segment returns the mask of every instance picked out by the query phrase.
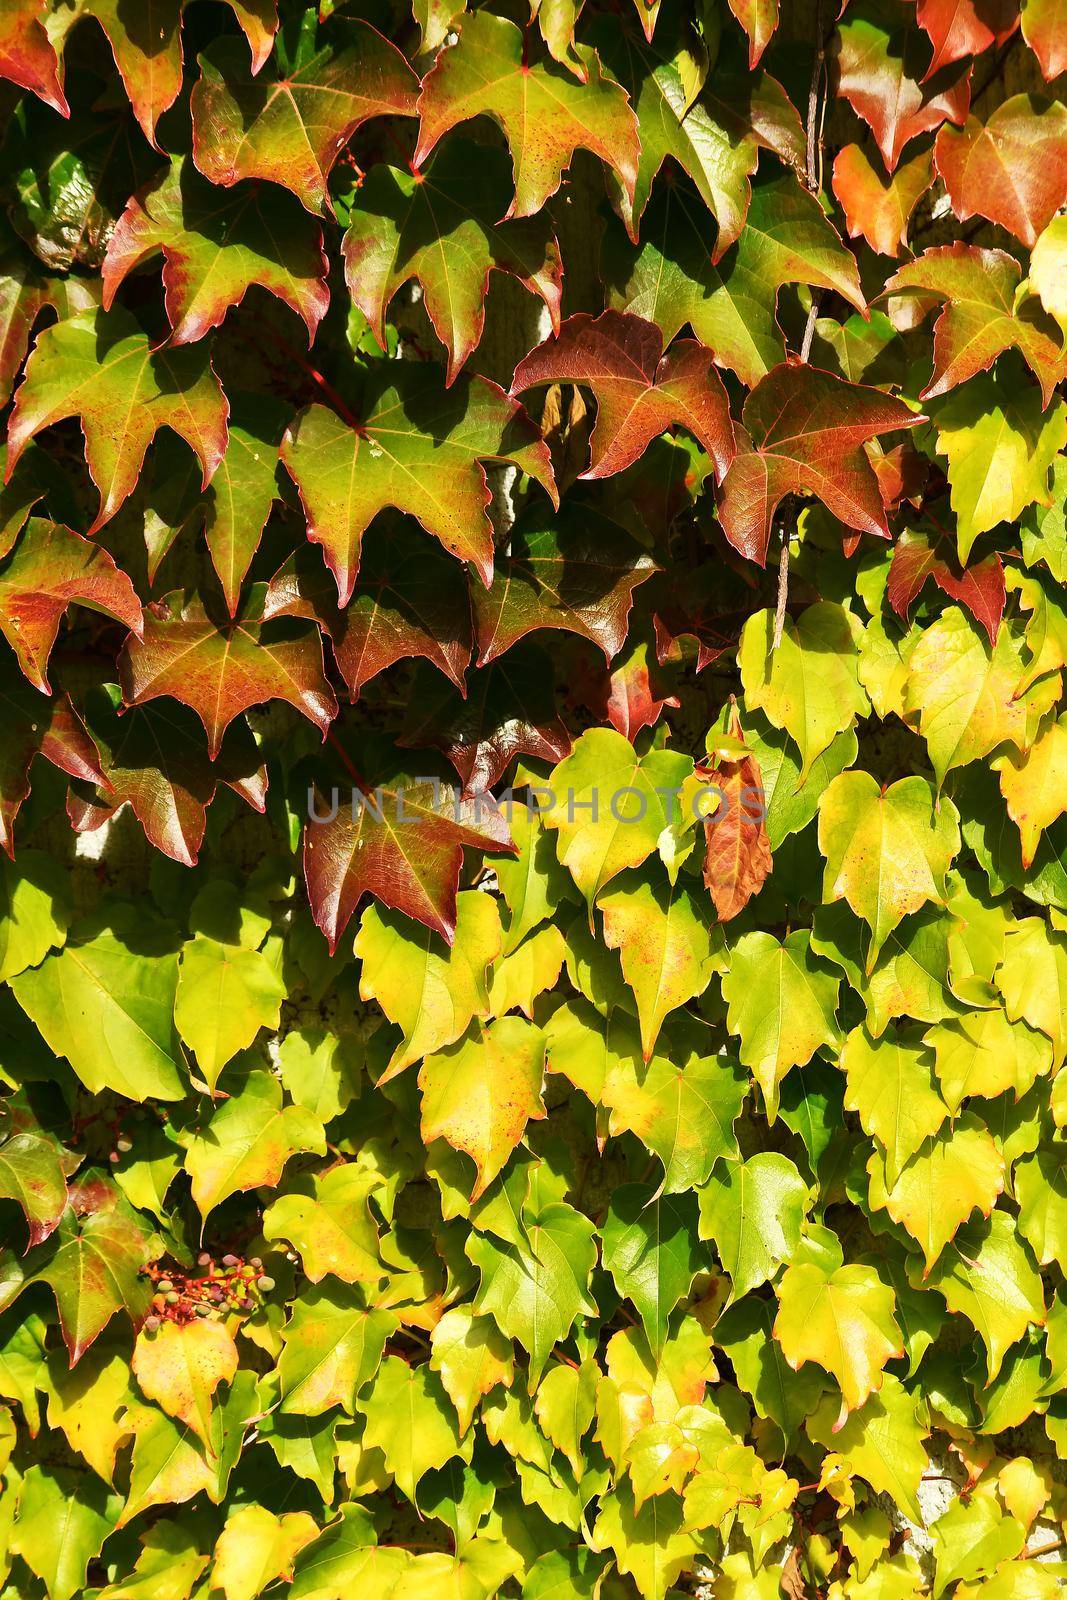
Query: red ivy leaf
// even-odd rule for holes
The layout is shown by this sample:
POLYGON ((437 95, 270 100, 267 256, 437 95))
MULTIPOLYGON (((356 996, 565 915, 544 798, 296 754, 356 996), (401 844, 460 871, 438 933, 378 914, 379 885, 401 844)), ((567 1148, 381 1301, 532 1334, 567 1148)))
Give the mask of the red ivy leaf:
POLYGON ((568 318, 559 333, 539 345, 516 366, 511 392, 514 396, 531 387, 562 381, 586 385, 593 390, 598 404, 597 420, 590 443, 590 462, 583 479, 612 476, 636 462, 652 440, 676 422, 687 428, 711 456, 721 479, 734 455, 734 434, 725 390, 715 368, 712 352, 693 340, 678 341, 664 354, 660 328, 637 316, 608 310, 595 319, 583 312, 568 318))
POLYGON ((436 559, 424 536, 401 524, 374 538, 364 552, 360 578, 347 607, 338 608, 336 585, 318 552, 305 545, 278 570, 267 589, 263 618, 301 617, 317 621, 330 637, 335 661, 354 701, 365 683, 396 662, 409 657, 424 657, 461 690, 472 647, 470 603, 463 570, 444 558, 436 559))
POLYGON ((463 800, 435 779, 407 775, 390 754, 366 776, 348 759, 337 735, 329 740, 347 772, 347 782, 335 791, 336 809, 321 792, 314 795, 315 808, 303 830, 303 866, 313 917, 333 950, 364 895, 370 894, 437 932, 451 945, 455 933, 457 888, 464 848, 515 852, 506 820, 490 795, 463 800))
POLYGON ((15 651, 22 671, 38 690, 50 692, 47 671, 49 657, 67 606, 77 603, 110 616, 140 636, 143 624, 142 607, 130 580, 105 550, 62 525, 39 518, 30 518, 10 556, 0 566, 0 629, 15 651))
POLYGON ((68 793, 67 814, 76 832, 94 831, 108 821, 122 805, 128 804, 152 846, 185 865, 195 866, 206 828, 206 812, 221 781, 261 813, 265 807, 268 774, 248 725, 236 722, 228 731, 216 763, 209 762, 195 719, 183 708, 165 703, 132 710, 120 718, 102 693, 90 702, 92 736, 100 754, 107 794, 102 795, 89 784, 75 784, 68 793))
POLYGON ((1000 44, 1012 34, 1019 25, 1019 0, 917 0, 916 19, 929 36, 933 47, 932 58, 924 78, 932 78, 942 67, 968 57, 979 55, 993 44, 1000 44))
POLYGON ((0 76, 32 92, 65 117, 69 115, 69 108, 59 80, 57 56, 41 20, 43 0, 6 0, 0 14, 0 76))
POLYGON ((337 699, 324 676, 321 642, 317 629, 268 625, 266 633, 255 609, 256 594, 249 598, 243 617, 218 625, 198 598, 186 599, 178 592, 146 610, 143 639, 128 639, 118 662, 125 703, 135 706, 165 694, 189 706, 199 717, 207 734, 210 759, 215 760, 230 722, 252 706, 276 699, 285 700, 325 733, 337 712, 337 699))
POLYGON ((14 828, 18 812, 31 790, 31 767, 38 754, 73 778, 107 787, 96 746, 66 694, 50 698, 29 687, 12 656, 0 661, 0 714, 5 735, 0 743, 0 843, 10 858, 14 856, 14 828))
POLYGON ((742 555, 764 565, 774 512, 787 493, 814 494, 836 518, 855 530, 888 536, 888 527, 875 473, 863 449, 864 443, 885 432, 916 425, 926 419, 910 411, 903 402, 874 389, 851 384, 813 367, 785 363, 773 369, 747 397, 742 417, 752 443, 740 447, 723 483, 719 516, 725 535, 742 555))
POLYGON ((1063 0, 1025 0, 1022 12, 1022 31, 1027 44, 1037 57, 1046 81, 1051 81, 1067 70, 1067 19, 1064 15, 1063 0))
POLYGON ((1028 94, 1019 94, 1000 104, 984 125, 972 115, 961 130, 942 127, 935 143, 935 165, 946 186, 956 216, 963 222, 976 215, 1001 225, 1030 248, 1067 199, 1067 107, 1058 102, 1042 102, 1028 94))
MULTIPOLYGON (((704 819, 705 853, 703 876, 721 923, 734 919, 760 890, 772 869, 772 856, 765 824, 765 802, 760 768, 754 756, 746 754, 735 759, 724 759, 703 774, 719 791, 717 806, 707 811, 704 819)), ((730 721, 732 738, 740 738, 740 724, 735 710, 730 721)))
POLYGON ((908 531, 894 545, 887 590, 890 605, 906 622, 911 607, 930 577, 950 598, 967 608, 986 630, 991 644, 995 644, 1005 605, 1006 587, 1003 566, 999 555, 994 553, 960 572, 938 550, 940 541, 931 541, 925 534, 908 531))

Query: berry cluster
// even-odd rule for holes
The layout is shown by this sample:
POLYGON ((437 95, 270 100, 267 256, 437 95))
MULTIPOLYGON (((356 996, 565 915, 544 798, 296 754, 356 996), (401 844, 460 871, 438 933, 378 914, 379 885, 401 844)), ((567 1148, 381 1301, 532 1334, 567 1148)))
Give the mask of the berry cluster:
POLYGON ((275 1288, 275 1280, 263 1272, 261 1259, 256 1255, 248 1260, 229 1252, 217 1260, 206 1250, 197 1256, 197 1272, 188 1272, 180 1267, 168 1267, 158 1262, 144 1268, 144 1275, 152 1280, 154 1291, 151 1310, 144 1323, 147 1332, 155 1332, 164 1320, 184 1324, 196 1319, 251 1314, 262 1302, 262 1297, 275 1288))

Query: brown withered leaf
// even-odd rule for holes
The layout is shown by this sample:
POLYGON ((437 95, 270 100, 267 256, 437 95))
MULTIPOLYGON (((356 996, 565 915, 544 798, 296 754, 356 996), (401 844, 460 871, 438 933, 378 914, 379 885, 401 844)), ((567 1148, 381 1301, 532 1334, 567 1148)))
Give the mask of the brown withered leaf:
MULTIPOLYGON (((704 819, 705 844, 704 879, 722 923, 736 917, 762 887, 772 868, 772 857, 765 822, 764 793, 759 765, 753 754, 738 752, 736 756, 721 755, 717 764, 703 772, 710 785, 716 785, 721 795, 717 808, 704 819)), ((740 722, 735 708, 731 714, 729 734, 731 742, 741 740, 740 722)))

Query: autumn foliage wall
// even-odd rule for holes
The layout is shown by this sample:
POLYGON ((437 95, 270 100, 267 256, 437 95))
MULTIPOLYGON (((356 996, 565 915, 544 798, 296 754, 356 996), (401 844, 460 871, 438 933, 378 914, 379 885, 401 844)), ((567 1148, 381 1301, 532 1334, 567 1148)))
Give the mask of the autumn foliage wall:
POLYGON ((1066 23, 1055 0, 855 0, 778 12, 777 0, 546 0, 456 9, 449 0, 217 0, 1 0, 0 371, 5 428, 0 547, 0 1589, 1 1600, 629 1600, 701 1592, 722 1600, 1052 1600, 1067 1577, 1067 1010, 1067 459, 1066 23))

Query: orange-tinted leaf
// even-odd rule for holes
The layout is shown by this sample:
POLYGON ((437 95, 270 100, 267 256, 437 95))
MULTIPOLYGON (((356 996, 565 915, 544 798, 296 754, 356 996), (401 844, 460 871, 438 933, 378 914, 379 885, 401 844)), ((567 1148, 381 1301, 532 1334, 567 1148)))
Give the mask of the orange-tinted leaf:
POLYGON ((125 702, 134 706, 164 695, 178 699, 198 714, 207 734, 210 759, 217 757, 226 730, 234 718, 255 705, 275 699, 284 699, 325 733, 337 711, 336 697, 324 676, 321 641, 317 630, 284 623, 264 624, 256 613, 255 594, 243 614, 233 620, 217 621, 197 598, 187 599, 180 591, 146 610, 143 638, 126 642, 119 664, 125 702))
POLYGON ((930 37, 934 52, 925 75, 927 79, 948 64, 980 54, 992 45, 1001 43, 1011 35, 1019 25, 1018 0, 917 0, 916 13, 918 22, 930 37))
MULTIPOLYGON (((773 866, 766 826, 766 804, 758 760, 748 752, 735 760, 722 759, 705 774, 718 793, 716 806, 704 808, 705 855, 703 876, 721 922, 732 920, 761 889, 773 866)), ((740 723, 735 711, 730 728, 734 738, 740 737, 740 723)))
POLYGON ((719 518, 728 539, 741 554, 762 565, 765 561, 774 512, 787 493, 813 494, 847 527, 888 537, 888 528, 876 477, 864 450, 864 443, 882 433, 915 425, 922 420, 901 402, 877 390, 852 384, 807 365, 783 364, 773 369, 747 397, 742 417, 752 444, 741 446, 724 480, 719 518))
POLYGON ((662 334, 655 324, 628 314, 608 310, 595 319, 583 312, 567 319, 560 331, 533 350, 516 367, 511 391, 514 396, 533 386, 565 381, 589 386, 597 398, 597 421, 590 443, 590 463, 583 478, 602 478, 624 470, 638 459, 652 440, 676 422, 692 433, 713 459, 721 478, 734 454, 734 434, 725 391, 714 367, 713 353, 693 340, 677 341, 664 355, 662 334))
POLYGON ((908 225, 916 204, 933 183, 932 151, 927 150, 912 158, 888 177, 873 166, 860 145, 852 144, 839 151, 833 163, 832 176, 834 193, 844 210, 849 235, 854 238, 861 235, 874 250, 888 256, 898 257, 907 245, 908 225))
POLYGON ((67 607, 75 603, 106 614, 139 635, 142 631, 142 609, 131 581, 106 551, 64 526, 39 518, 30 518, 12 552, 0 566, 0 629, 15 651, 22 670, 37 689, 50 693, 47 671, 50 653, 67 607))
POLYGON ((983 249, 958 241, 952 245, 932 249, 900 268, 886 285, 886 295, 912 291, 921 299, 932 295, 946 302, 934 328, 934 365, 932 379, 922 394, 923 399, 941 394, 990 367, 1004 349, 1016 347, 1039 379, 1046 407, 1054 388, 1067 371, 1067 359, 1056 323, 1039 309, 1028 309, 1028 315, 1015 315, 1014 306, 1022 275, 1020 266, 1004 251, 983 249))
POLYGON ((44 26, 42 0, 8 0, 0 12, 0 76, 36 94, 47 104, 65 116, 69 115, 69 108, 59 81, 57 57, 44 26))
POLYGON ((1046 81, 1052 81, 1067 69, 1067 18, 1065 14, 1063 0, 1023 0, 1022 13, 1022 31, 1027 44, 1037 57, 1046 81))
POLYGON ((0 665, 0 715, 3 719, 4 737, 0 744, 0 843, 8 855, 14 857, 13 831, 18 812, 30 792, 32 763, 39 754, 69 776, 87 782, 107 785, 100 766, 100 753, 66 695, 46 696, 29 687, 12 654, 5 653, 0 665))
POLYGON ((1058 102, 1043 102, 1028 94, 1017 95, 1001 103, 984 124, 972 115, 961 130, 942 127, 935 143, 935 166, 945 184, 956 216, 963 222, 976 215, 1001 225, 1030 248, 1067 198, 1067 107, 1058 102))

